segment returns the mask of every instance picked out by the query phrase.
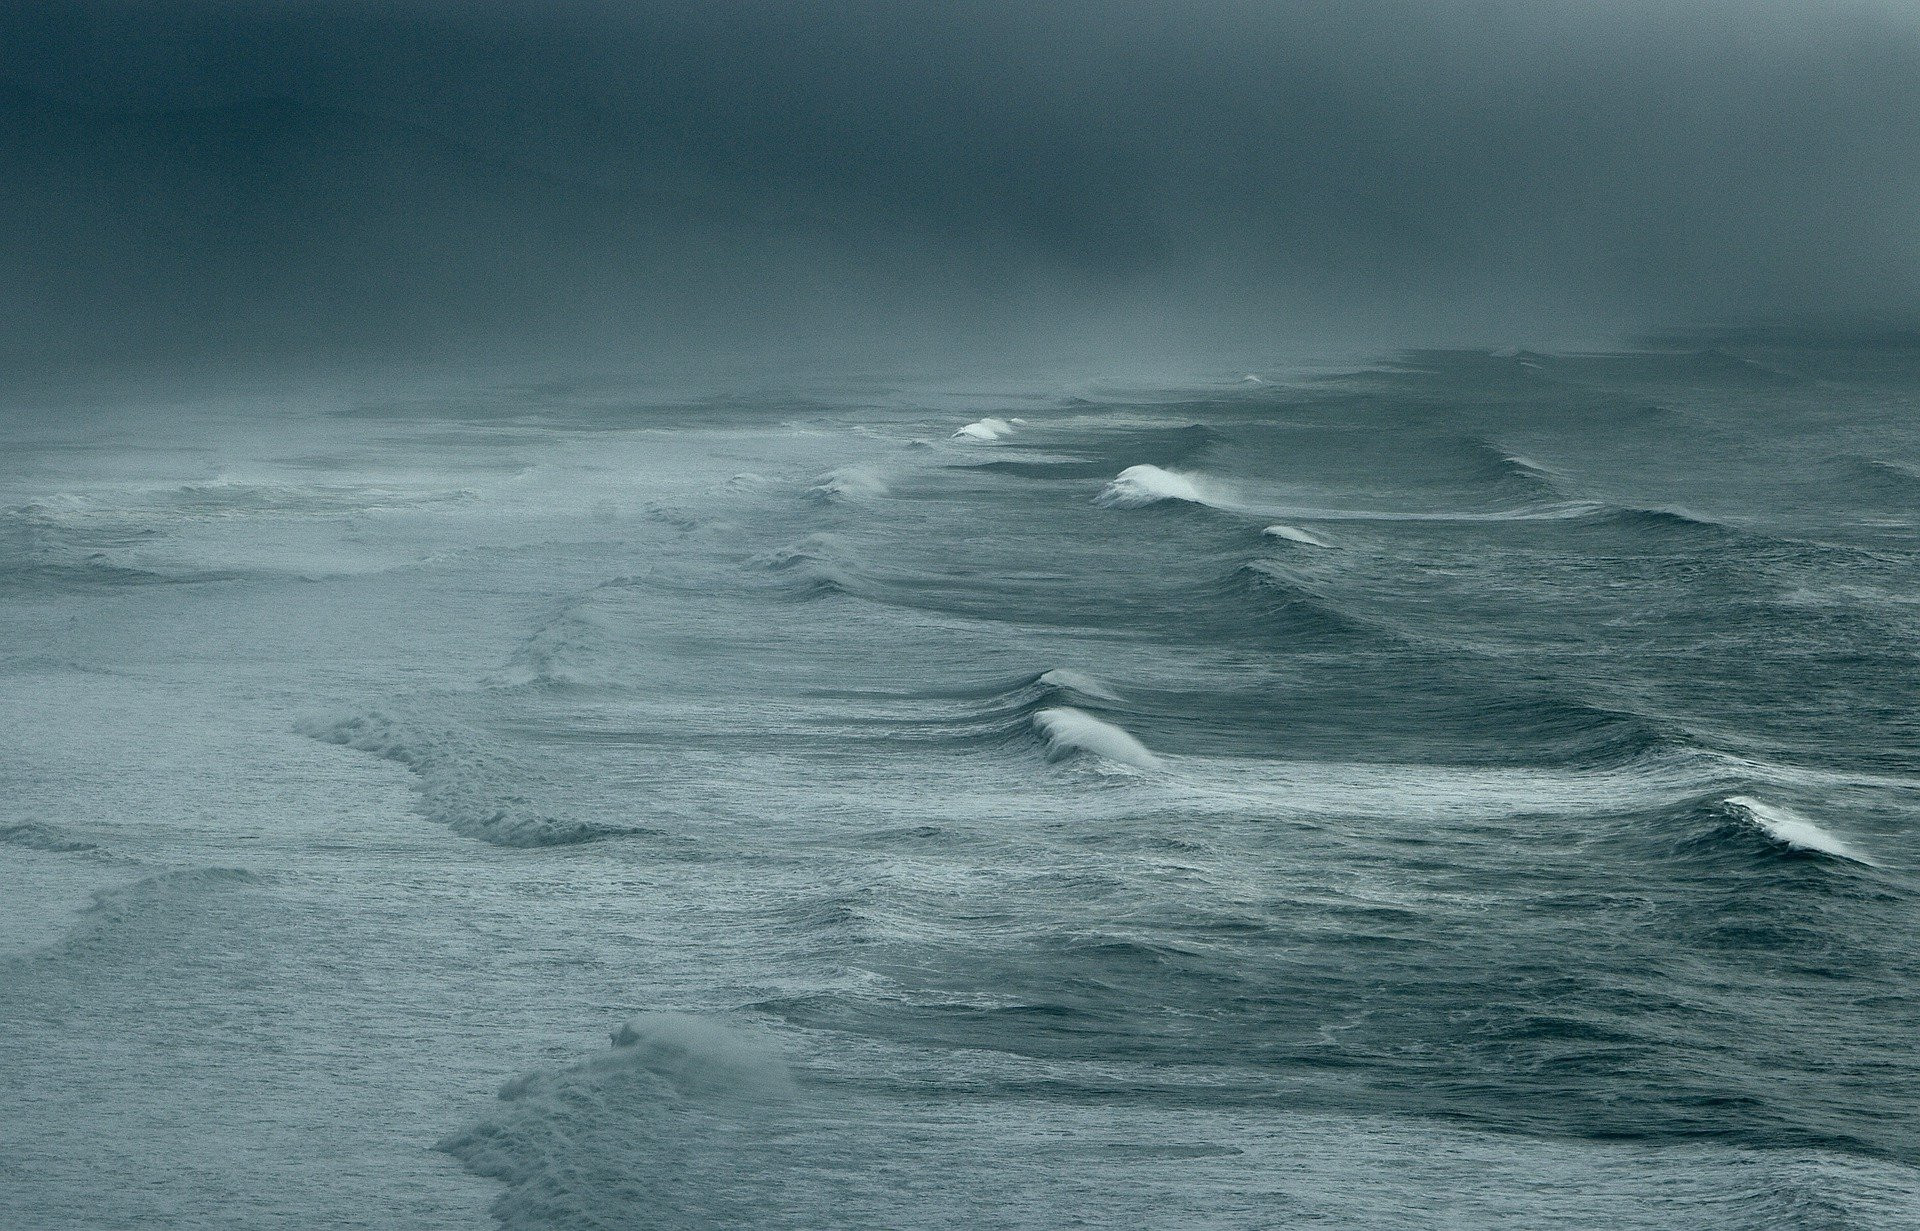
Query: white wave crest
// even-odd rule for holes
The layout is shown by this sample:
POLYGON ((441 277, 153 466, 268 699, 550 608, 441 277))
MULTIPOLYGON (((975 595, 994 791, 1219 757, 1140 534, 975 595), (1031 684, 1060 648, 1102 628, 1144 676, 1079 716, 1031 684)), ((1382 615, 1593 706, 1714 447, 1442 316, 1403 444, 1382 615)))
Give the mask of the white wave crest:
POLYGON ((830 502, 876 498, 888 494, 888 486, 873 473, 859 468, 849 467, 828 472, 819 476, 808 490, 817 499, 830 502))
POLYGON ((1749 796, 1737 795, 1726 798, 1725 804, 1743 815, 1745 819, 1771 840, 1792 849, 1816 852, 1871 866, 1878 866, 1875 860, 1855 849, 1811 820, 1781 805, 1769 804, 1749 796))
POLYGON ((1117 763, 1148 770, 1160 768, 1160 759, 1125 730, 1072 707, 1057 707, 1037 711, 1031 719, 1035 728, 1047 742, 1050 759, 1059 759, 1079 753, 1086 753, 1117 763))
POLYGON ((1042 685, 1074 693, 1085 697, 1113 702, 1124 700, 1104 683, 1084 673, 1067 668, 1054 668, 1041 674, 1036 681, 1042 685))
POLYGON ((1016 427, 1009 420, 997 417, 986 417, 968 424, 953 433, 954 438, 968 439, 988 442, 995 441, 1013 433, 1016 427))
POLYGON ((1195 477, 1145 464, 1128 467, 1108 483, 1095 498, 1095 504, 1110 508, 1136 508, 1168 500, 1215 506, 1217 501, 1209 497, 1195 477))
POLYGON ((1330 544, 1306 530, 1286 524, 1274 524, 1266 527, 1263 531, 1264 535, 1318 548, 1330 548, 1330 544))

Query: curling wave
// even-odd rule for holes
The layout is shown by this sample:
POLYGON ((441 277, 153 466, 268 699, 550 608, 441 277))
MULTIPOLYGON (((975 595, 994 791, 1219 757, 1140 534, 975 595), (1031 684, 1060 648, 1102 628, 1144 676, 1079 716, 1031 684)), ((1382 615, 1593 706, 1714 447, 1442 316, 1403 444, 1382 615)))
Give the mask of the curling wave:
POLYGON ((1262 532, 1264 536, 1300 545, 1324 549, 1332 547, 1330 543, 1308 531, 1291 525, 1275 524, 1264 528, 1262 532))
POLYGON ((984 442, 993 442, 1010 435, 1015 431, 1015 424, 1006 419, 997 417, 985 417, 962 427, 953 433, 953 438, 984 442))
POLYGON ((1033 726, 1046 743, 1050 760, 1060 760, 1082 755, 1090 755, 1103 760, 1144 770, 1154 770, 1161 767, 1161 760, 1125 730, 1074 707, 1061 706, 1039 710, 1032 717, 1033 726))
POLYGON ((1223 507, 1217 497, 1210 496, 1200 479, 1194 476, 1143 464, 1129 467, 1109 482, 1093 500, 1100 507, 1126 509, 1143 507, 1165 501, 1189 503, 1214 507, 1223 507))
POLYGON ((1824 855, 1868 866, 1878 866, 1877 862, 1801 814, 1781 805, 1767 803, 1747 795, 1732 795, 1723 800, 1724 806, 1770 841, 1790 850, 1824 855))

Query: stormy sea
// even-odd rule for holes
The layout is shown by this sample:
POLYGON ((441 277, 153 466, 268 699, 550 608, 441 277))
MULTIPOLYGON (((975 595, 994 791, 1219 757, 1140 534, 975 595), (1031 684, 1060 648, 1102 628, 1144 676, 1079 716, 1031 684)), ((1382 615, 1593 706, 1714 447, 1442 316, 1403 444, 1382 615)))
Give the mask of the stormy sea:
POLYGON ((840 380, 713 390, 607 377, 133 405, 10 420, 0 462, 0 863, 0 1223, 9 1228, 680 1227, 1920 1227, 1920 834, 1920 419, 1920 349, 1909 339, 1751 335, 1575 354, 1446 350, 1149 382, 840 380))

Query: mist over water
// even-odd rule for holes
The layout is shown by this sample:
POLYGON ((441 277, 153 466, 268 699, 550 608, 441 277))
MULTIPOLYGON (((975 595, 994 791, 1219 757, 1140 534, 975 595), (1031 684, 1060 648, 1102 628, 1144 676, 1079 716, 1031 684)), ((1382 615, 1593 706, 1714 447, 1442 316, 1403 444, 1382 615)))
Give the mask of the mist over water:
POLYGON ((829 10, 770 1, 516 4, 75 0, 0 7, 0 266, 11 304, 0 324, 0 390, 102 369, 209 381, 310 371, 324 379, 551 364, 568 380, 585 371, 886 371, 1004 376, 1015 371, 1192 372, 1413 345, 1589 346, 1649 328, 1778 318, 1913 324, 1920 281, 1910 208, 1920 176, 1911 118, 1920 104, 1920 24, 1907 4, 1633 0, 1612 4, 1364 0, 1338 5, 1142 0, 868 2, 829 10))
POLYGON ((1353 1228, 1920 1228, 1920 719, 1920 248, 1914 244, 1920 25, 1906 5, 1106 2, 477 4, 0 2, 0 1228, 1353 1228))

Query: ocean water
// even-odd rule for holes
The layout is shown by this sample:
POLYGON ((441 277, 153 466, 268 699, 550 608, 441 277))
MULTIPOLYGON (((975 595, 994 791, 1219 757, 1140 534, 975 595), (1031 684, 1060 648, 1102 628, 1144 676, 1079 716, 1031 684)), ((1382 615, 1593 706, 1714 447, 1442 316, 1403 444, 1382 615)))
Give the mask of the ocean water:
POLYGON ((713 394, 616 381, 416 389, 396 396, 96 408, 7 419, 0 492, 0 1225, 8 1228, 1269 1227, 1920 1228, 1920 352, 1830 341, 1575 355, 1420 352, 1350 372, 1234 373, 1173 387, 847 382, 713 394))

